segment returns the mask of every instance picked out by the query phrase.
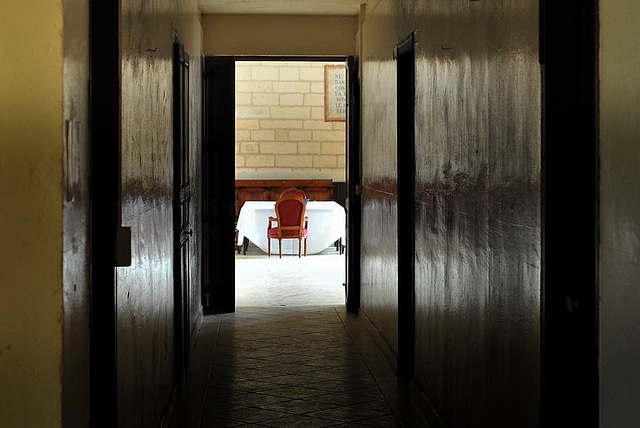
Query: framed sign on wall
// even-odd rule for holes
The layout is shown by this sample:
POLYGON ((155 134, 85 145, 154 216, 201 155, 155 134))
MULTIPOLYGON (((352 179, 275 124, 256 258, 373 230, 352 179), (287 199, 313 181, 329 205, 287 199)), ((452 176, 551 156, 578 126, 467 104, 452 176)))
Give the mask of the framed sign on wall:
POLYGON ((346 98, 347 94, 346 79, 346 67, 343 65, 325 65, 324 70, 325 77, 324 86, 324 118, 325 122, 344 122, 346 119, 346 98))

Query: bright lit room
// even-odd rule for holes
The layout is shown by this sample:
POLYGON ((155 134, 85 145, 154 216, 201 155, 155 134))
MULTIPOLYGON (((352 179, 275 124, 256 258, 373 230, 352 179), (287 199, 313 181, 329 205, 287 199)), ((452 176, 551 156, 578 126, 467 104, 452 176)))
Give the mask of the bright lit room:
MULTIPOLYGON (((235 271, 236 307, 311 306, 328 306, 343 305, 345 300, 345 183, 346 87, 344 62, 274 60, 236 62, 236 132, 235 155, 236 239, 235 271), (275 236, 278 222, 268 220, 276 217, 276 203, 286 190, 295 190, 304 201, 304 213, 300 222, 307 235, 302 238, 281 239, 282 255, 279 241, 275 236), (273 230, 274 239, 268 239, 268 228, 273 230)), ((278 210, 284 212, 285 202, 278 210)))

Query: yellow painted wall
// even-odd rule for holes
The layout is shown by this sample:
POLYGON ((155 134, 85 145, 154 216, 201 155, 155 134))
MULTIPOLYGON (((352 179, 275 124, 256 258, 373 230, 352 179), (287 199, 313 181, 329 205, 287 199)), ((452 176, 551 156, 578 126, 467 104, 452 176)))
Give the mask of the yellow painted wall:
POLYGON ((640 420, 640 369, 638 365, 640 358, 640 233, 640 3, 636 0, 600 0, 600 160, 601 164, 600 227, 601 250, 600 277, 600 295, 601 427, 637 426, 640 420))
POLYGON ((204 51, 206 55, 338 55, 343 56, 355 54, 355 38, 358 28, 358 18, 354 16, 314 16, 258 15, 203 15, 204 51))
POLYGON ((49 427, 61 425, 62 305, 62 108, 63 104, 62 63, 62 0, 26 0, 18 2, 3 0, 0 6, 0 157, 0 298, 0 427, 49 427))

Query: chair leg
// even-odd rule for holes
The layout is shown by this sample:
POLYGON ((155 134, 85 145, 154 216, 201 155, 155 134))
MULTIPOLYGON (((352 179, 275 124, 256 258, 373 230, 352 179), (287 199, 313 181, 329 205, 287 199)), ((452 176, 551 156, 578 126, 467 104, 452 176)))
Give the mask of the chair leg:
POLYGON ((271 254, 270 247, 270 239, 271 239, 268 235, 268 256, 269 258, 271 254))
POLYGON ((305 236, 304 241, 304 255, 306 258, 307 252, 307 239, 305 236))
POLYGON ((299 248, 298 255, 300 259, 301 256, 301 238, 298 238, 299 242, 299 248))
POLYGON ((282 258, 282 242, 280 238, 279 239, 279 257, 282 258))

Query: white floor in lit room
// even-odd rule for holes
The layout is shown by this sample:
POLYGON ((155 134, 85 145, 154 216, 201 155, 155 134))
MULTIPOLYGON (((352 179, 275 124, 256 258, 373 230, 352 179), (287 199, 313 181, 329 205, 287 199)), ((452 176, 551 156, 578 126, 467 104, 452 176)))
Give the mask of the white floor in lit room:
POLYGON ((246 254, 236 254, 235 258, 236 290, 236 307, 313 306, 337 306, 344 305, 345 297, 344 285, 345 281, 345 254, 340 254, 336 248, 330 247, 320 253, 301 257, 294 255, 284 255, 281 259, 277 254, 269 256, 250 243, 246 254))

